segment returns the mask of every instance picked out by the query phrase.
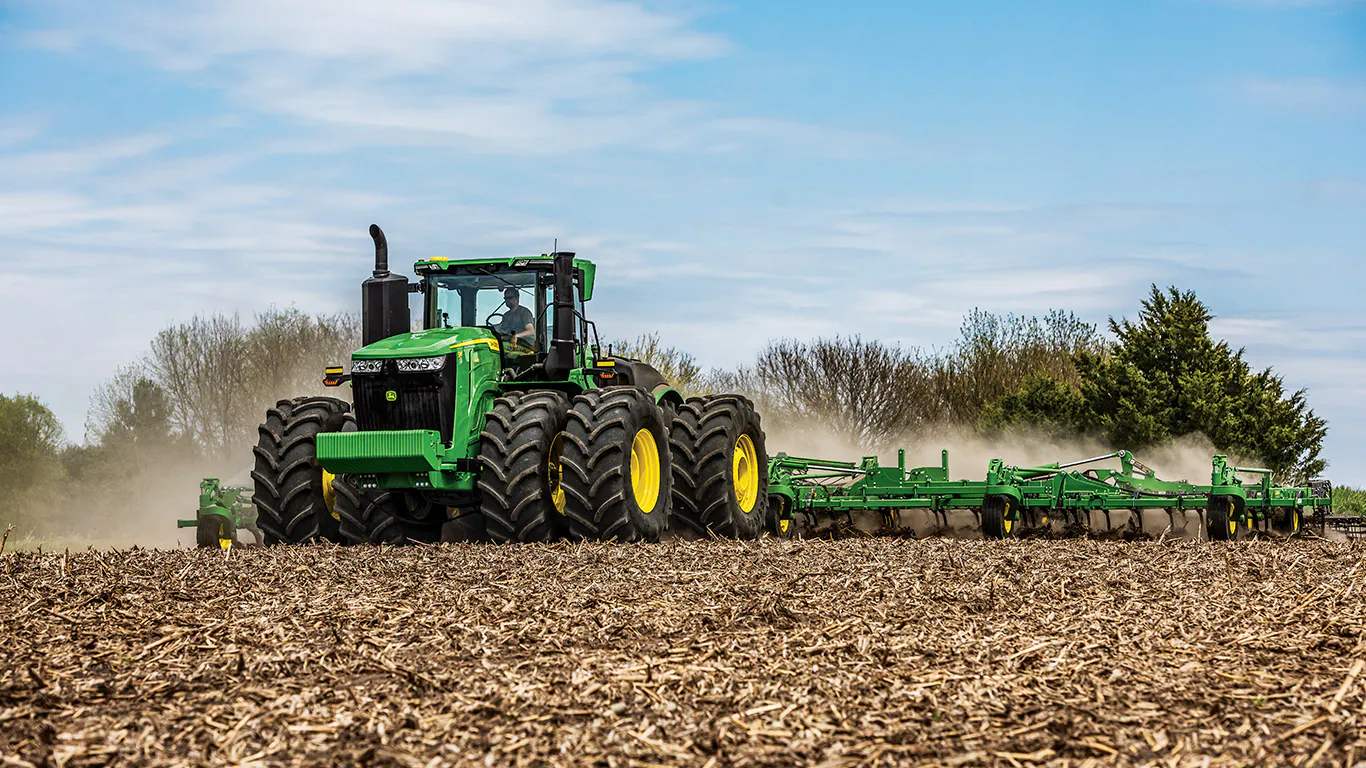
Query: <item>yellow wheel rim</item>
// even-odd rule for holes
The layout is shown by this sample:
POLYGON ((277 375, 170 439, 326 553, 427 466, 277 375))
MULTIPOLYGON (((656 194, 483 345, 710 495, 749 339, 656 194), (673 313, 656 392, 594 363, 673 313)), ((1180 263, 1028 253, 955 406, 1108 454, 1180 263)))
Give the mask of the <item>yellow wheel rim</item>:
POLYGON ((753 442, 748 434, 742 434, 736 441, 733 452, 733 480, 737 502, 743 512, 751 512, 757 500, 759 483, 757 452, 753 442))
POLYGON ((788 532, 790 525, 791 520, 785 519, 780 519, 778 523, 779 531, 784 534, 788 532))
POLYGON ((654 509, 660 495, 661 469, 657 443, 652 433, 647 429, 640 429, 632 440, 630 463, 630 471, 632 487, 635 499, 641 511, 648 514, 654 509))
POLYGON ((335 475, 327 470, 322 468, 323 499, 326 508, 331 517, 335 520, 340 520, 339 514, 335 510, 336 496, 332 485, 335 475))
POLYGON ((1009 517, 1010 503, 1006 502, 1002 513, 1003 517, 1002 521, 1004 534, 1008 536, 1011 534, 1013 527, 1013 520, 1009 517))
POLYGON ((1228 523, 1228 531, 1230 536, 1236 535, 1236 529, 1237 523, 1235 519, 1230 519, 1228 523))
MULTIPOLYGON (((551 443, 547 460, 547 480, 551 500, 555 510, 563 515, 566 505, 566 496, 562 485, 563 475, 563 467, 561 463, 562 445, 560 436, 557 434, 551 443)), ((633 470, 634 468, 634 446, 633 448, 633 470)))
POLYGON ((1293 510, 1291 511, 1292 525, 1292 533, 1297 533, 1299 529, 1300 525, 1300 514, 1293 510))

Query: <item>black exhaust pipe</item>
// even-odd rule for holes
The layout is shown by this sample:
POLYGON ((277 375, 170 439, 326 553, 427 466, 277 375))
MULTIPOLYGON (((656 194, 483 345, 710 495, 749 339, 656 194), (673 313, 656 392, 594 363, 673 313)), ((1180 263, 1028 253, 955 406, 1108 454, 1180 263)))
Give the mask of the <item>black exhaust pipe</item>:
POLYGON ((373 277, 384 277, 389 275, 387 240, 382 230, 378 225, 372 224, 369 228, 369 233, 375 244, 375 266, 373 277))
POLYGON ((375 248, 375 265, 372 277, 362 282, 362 341, 365 346, 399 334, 411 332, 411 320, 408 299, 409 292, 407 279, 400 275, 394 275, 389 271, 387 240, 379 226, 372 224, 369 229, 375 248))
POLYGON ((576 345, 575 339, 574 280, 573 252, 555 252, 553 256, 553 284, 552 295, 554 332, 545 366, 547 377, 553 380, 564 379, 575 366, 574 354, 576 345))

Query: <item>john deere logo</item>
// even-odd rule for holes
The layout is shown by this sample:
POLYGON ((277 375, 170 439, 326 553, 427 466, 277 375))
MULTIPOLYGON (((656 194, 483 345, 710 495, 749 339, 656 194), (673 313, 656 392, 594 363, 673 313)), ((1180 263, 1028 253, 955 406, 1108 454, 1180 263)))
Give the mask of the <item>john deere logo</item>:
POLYGON ((385 396, 386 401, 391 402, 396 402, 397 398, 397 392, 393 390, 388 390, 390 391, 386 391, 385 396))

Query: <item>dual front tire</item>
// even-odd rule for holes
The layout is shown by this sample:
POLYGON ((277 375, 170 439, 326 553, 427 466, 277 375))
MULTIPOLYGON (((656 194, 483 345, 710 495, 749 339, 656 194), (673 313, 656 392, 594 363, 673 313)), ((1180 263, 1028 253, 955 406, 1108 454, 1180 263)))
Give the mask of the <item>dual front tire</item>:
POLYGON ((336 511, 332 475, 323 470, 317 459, 316 440, 320 433, 354 431, 358 428, 347 402, 333 398, 305 397, 280 401, 268 411, 264 422, 258 427, 258 444, 254 446, 253 499, 258 511, 257 523, 267 545, 319 541, 342 541, 341 520, 336 511))

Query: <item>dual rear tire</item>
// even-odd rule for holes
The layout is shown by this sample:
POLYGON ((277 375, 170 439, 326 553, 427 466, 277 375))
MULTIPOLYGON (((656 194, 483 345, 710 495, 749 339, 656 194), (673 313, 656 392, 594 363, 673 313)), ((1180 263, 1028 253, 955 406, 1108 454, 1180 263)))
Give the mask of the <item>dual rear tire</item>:
POLYGON ((691 399, 680 408, 672 425, 670 446, 673 457, 673 518, 679 533, 692 538, 714 537, 751 539, 758 538, 770 516, 765 439, 758 416, 749 400, 737 395, 715 395, 691 399))

